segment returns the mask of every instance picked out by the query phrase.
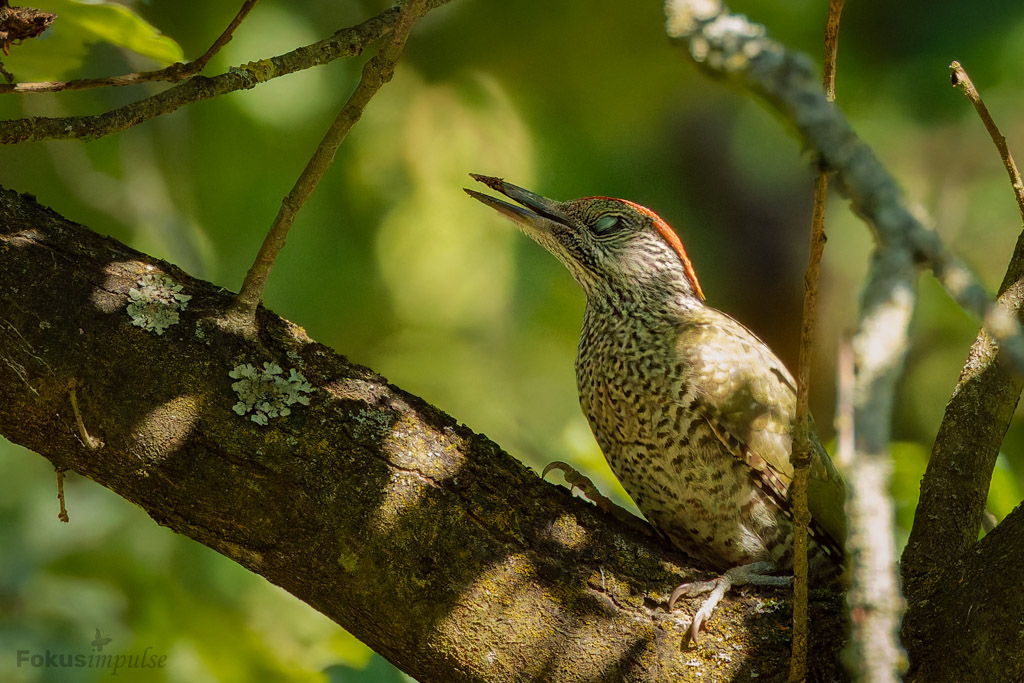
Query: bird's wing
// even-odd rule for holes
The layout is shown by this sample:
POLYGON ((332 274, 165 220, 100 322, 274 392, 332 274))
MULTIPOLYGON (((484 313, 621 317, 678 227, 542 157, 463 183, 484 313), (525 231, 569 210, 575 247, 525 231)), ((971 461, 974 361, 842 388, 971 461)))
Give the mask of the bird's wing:
MULTIPOLYGON (((691 409, 701 415, 728 450, 758 474, 760 485, 774 497, 785 510, 789 510, 789 489, 793 476, 791 431, 796 409, 795 381, 779 359, 751 332, 727 315, 715 311, 706 321, 686 324, 680 328, 676 350, 681 362, 689 366, 690 387, 682 387, 679 396, 690 396, 691 409)), ((808 480, 808 504, 812 518, 832 540, 835 547, 841 548, 846 536, 845 483, 812 430, 812 457, 808 480)))

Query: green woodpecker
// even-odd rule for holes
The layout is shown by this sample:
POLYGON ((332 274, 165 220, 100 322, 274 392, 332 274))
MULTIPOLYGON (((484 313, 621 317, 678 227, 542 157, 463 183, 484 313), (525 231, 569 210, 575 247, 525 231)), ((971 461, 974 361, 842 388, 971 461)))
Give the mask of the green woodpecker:
MULTIPOLYGON (((791 434, 795 415, 795 380, 765 343, 736 320, 708 305, 682 242, 669 225, 650 209, 620 198, 590 197, 564 202, 552 201, 495 177, 471 176, 518 203, 513 204, 470 189, 465 192, 513 220, 523 232, 559 259, 586 293, 586 305, 576 364, 577 385, 581 407, 610 467, 652 526, 676 547, 711 570, 725 572, 715 581, 679 586, 670 600, 670 609, 680 594, 711 591, 691 623, 693 639, 729 586, 743 584, 782 585, 791 578, 772 574, 792 569, 792 529, 789 488, 793 475, 791 434)), ((807 492, 812 521, 809 554, 812 574, 837 573, 846 534, 845 483, 812 430, 813 449, 807 492)))

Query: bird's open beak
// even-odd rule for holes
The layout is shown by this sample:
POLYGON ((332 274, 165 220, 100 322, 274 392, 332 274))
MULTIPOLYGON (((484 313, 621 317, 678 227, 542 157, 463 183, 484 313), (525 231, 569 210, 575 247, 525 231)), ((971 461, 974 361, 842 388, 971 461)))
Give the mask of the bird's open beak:
POLYGON ((525 189, 507 182, 500 178, 475 174, 469 174, 472 178, 503 194, 523 206, 518 206, 468 188, 464 188, 465 192, 476 199, 502 213, 524 228, 534 231, 544 231, 548 220, 567 225, 567 219, 562 208, 562 204, 533 193, 525 189))

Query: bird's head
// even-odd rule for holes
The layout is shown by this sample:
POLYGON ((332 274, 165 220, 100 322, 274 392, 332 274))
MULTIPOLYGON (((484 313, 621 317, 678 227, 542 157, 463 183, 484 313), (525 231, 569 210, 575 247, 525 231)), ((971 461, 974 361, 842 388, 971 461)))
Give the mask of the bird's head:
POLYGON ((605 197, 588 197, 565 202, 551 200, 495 177, 471 174, 473 178, 520 204, 518 205, 469 189, 465 190, 468 194, 512 219, 522 231, 558 258, 570 271, 589 299, 632 297, 639 293, 656 294, 659 298, 679 295, 701 301, 704 297, 692 265, 679 238, 669 225, 654 212, 630 201, 605 197))

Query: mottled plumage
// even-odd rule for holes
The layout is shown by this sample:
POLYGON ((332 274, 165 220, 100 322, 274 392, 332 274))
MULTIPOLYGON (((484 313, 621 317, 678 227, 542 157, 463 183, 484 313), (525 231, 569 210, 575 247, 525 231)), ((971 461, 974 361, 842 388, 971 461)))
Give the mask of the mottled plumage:
MULTIPOLYGON (((763 561, 780 570, 791 568, 792 529, 787 492, 793 475, 791 431, 795 413, 795 381, 780 361, 760 339, 731 317, 707 305, 690 261, 675 232, 651 210, 624 200, 596 196, 567 202, 554 202, 493 177, 473 176, 523 205, 526 209, 467 189, 468 193, 514 219, 524 232, 563 262, 586 293, 586 306, 576 365, 580 403, 601 448, 616 476, 653 526, 681 550, 710 568, 722 571, 763 561)), ((845 539, 844 482, 815 436, 807 497, 813 521, 811 550, 812 568, 833 565, 845 539)), ((748 571, 741 579, 757 582, 748 571)))

